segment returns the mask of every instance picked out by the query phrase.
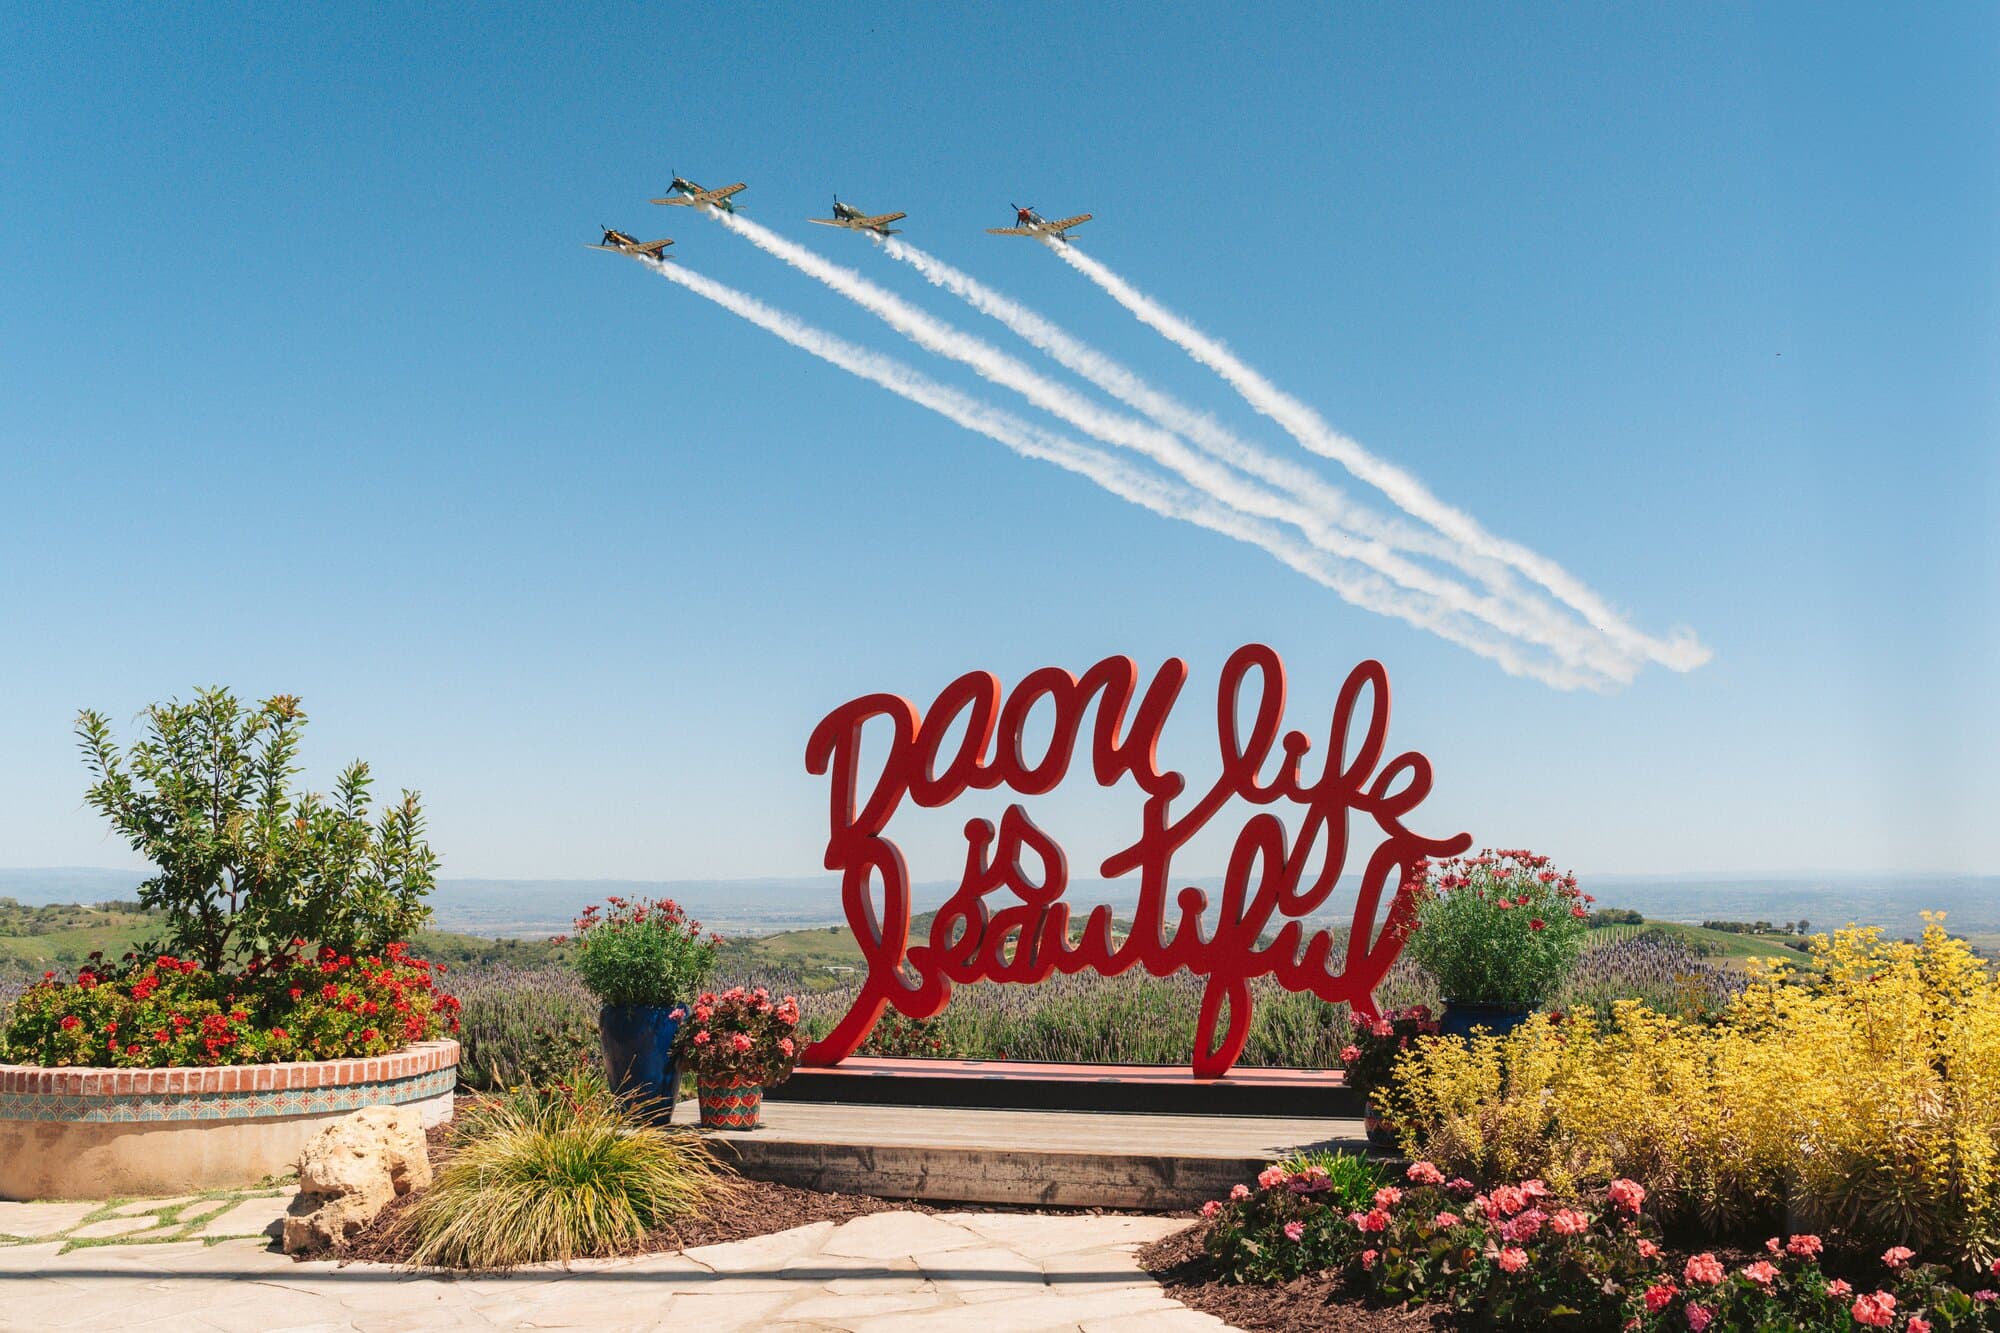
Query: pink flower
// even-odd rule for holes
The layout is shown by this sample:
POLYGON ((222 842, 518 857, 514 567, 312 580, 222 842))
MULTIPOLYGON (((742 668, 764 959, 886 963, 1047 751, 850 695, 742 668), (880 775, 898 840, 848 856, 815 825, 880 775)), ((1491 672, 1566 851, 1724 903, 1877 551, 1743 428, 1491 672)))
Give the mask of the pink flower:
POLYGON ((1208 1200, 1203 1203, 1200 1211, 1203 1218, 1211 1218, 1222 1212, 1223 1204, 1218 1200, 1208 1200))
POLYGON ((1287 1239, 1296 1243, 1302 1238, 1304 1231, 1304 1225, 1302 1221, 1294 1220, 1284 1224, 1283 1231, 1287 1239))
POLYGON ((1852 1292, 1852 1286, 1844 1280, 1834 1279, 1827 1284, 1827 1290, 1829 1295, 1835 1298, 1843 1298, 1852 1292))
POLYGON ((1528 1258, 1526 1251, 1516 1247, 1506 1247, 1499 1250, 1496 1259, 1497 1264, 1504 1272, 1517 1273, 1527 1266, 1528 1258))
POLYGON ((1770 1288, 1779 1272, 1769 1261, 1759 1260, 1744 1267, 1742 1272, 1761 1287, 1770 1288))
POLYGON ((1267 1189, 1275 1187, 1285 1182, 1287 1175, 1281 1168, 1274 1165, 1263 1170, 1257 1177, 1257 1182, 1260 1187, 1267 1189))
POLYGON ((1706 1285, 1714 1285, 1724 1280, 1725 1269, 1712 1253, 1704 1252, 1688 1259, 1684 1268, 1684 1278, 1691 1283, 1700 1283, 1706 1285))
POLYGON ((1774 1236, 1766 1240, 1764 1247, 1771 1255, 1776 1256, 1782 1253, 1782 1247, 1779 1238, 1774 1236))
POLYGON ((1231 1188, 1230 1195, 1231 1200, 1238 1201, 1249 1197, 1250 1193, 1249 1187, 1239 1182, 1231 1188))
POLYGON ((1972 1293, 1975 1300, 1982 1302, 1992 1302, 2000 1299, 2000 1293, 1992 1289, 1981 1288, 1972 1293))
POLYGON ((1520 1187, 1523 1194, 1531 1200, 1541 1200, 1549 1197, 1549 1191, 1543 1181, 1538 1178, 1523 1181, 1520 1187))
POLYGON ((1434 1218, 1434 1226, 1444 1230, 1460 1225, 1462 1220, 1458 1215, 1448 1211, 1439 1211, 1434 1218))
POLYGON ((1507 1222, 1501 1228, 1504 1238, 1518 1242, 1533 1240, 1540 1232, 1544 1224, 1548 1219, 1548 1215, 1540 1209, 1528 1209, 1507 1222))
POLYGON ((1798 1234, 1789 1238, 1785 1247, 1787 1254, 1799 1259, 1816 1259, 1823 1250, 1823 1241, 1815 1234, 1798 1234))
POLYGON ((752 1048, 753 1044, 752 1040, 747 1034, 738 1032, 731 1036, 731 1046, 738 1052, 747 1052, 752 1048))
POLYGON ((1932 1333, 1932 1324, 1919 1316, 1912 1315, 1905 1325, 1906 1333, 1932 1333))
POLYGON ((1391 1186, 1385 1186, 1376 1191, 1373 1198, 1376 1207, 1385 1210, 1400 1202, 1402 1198, 1402 1192, 1399 1188, 1391 1186))
POLYGON ((1703 1333, 1713 1319, 1713 1313, 1703 1306, 1691 1301, 1686 1307, 1684 1313, 1688 1324, 1693 1333, 1703 1333))
POLYGON ((1649 1312, 1658 1313, 1669 1304, 1678 1293, 1677 1287, 1670 1281, 1663 1281, 1647 1288, 1644 1294, 1644 1302, 1649 1312))
POLYGON ((1636 1213, 1640 1210, 1647 1193, 1643 1186, 1633 1180, 1621 1178, 1612 1181, 1608 1188, 1608 1197, 1612 1204, 1629 1212, 1636 1213))
POLYGON ((1432 1163, 1420 1160, 1412 1163, 1406 1172, 1406 1178, 1416 1185, 1438 1185, 1444 1183, 1445 1178, 1442 1172, 1432 1163))
POLYGON ((1588 1229, 1590 1219, 1584 1214, 1571 1208, 1564 1208, 1557 1211, 1550 1220, 1550 1227, 1558 1234, 1568 1236, 1580 1235, 1588 1229))
POLYGON ((1363 1251, 1360 1257, 1364 1268, 1372 1268, 1379 1258, 1379 1252, 1372 1248, 1363 1251))
POLYGON ((788 1058, 794 1054, 796 1049, 794 1041, 789 1037, 780 1037, 776 1044, 782 1055, 788 1058))
POLYGON ((1900 1246, 1894 1246, 1883 1253, 1882 1260, 1890 1269, 1899 1269, 1905 1266, 1914 1255, 1914 1251, 1906 1247, 1900 1246))
POLYGON ((1386 1230, 1390 1220, 1387 1213, 1378 1208, 1365 1213, 1350 1214, 1349 1219, 1357 1228, 1365 1233, 1381 1232, 1386 1230))
POLYGON ((1448 1191, 1464 1196, 1470 1196, 1476 1193, 1476 1188, 1472 1182, 1462 1177, 1455 1177, 1447 1182, 1445 1187, 1448 1191))
POLYGON ((711 1039, 711 1034, 704 1030, 696 1033, 693 1039, 693 1044, 699 1046, 704 1045, 709 1043, 711 1039))
POLYGON ((1350 1044, 1342 1048, 1339 1054, 1339 1058, 1343 1065, 1350 1065, 1359 1060, 1361 1053, 1358 1047, 1350 1044))
POLYGON ((1894 1321, 1895 1297, 1884 1290, 1856 1297, 1850 1311, 1851 1316, 1857 1323, 1872 1327, 1889 1327, 1894 1321))
POLYGON ((1501 1216, 1513 1216, 1527 1206, 1529 1196, 1519 1187, 1503 1185, 1494 1189, 1490 1196, 1491 1208, 1501 1216))
POLYGON ((1637 1241, 1637 1251, 1640 1257, 1646 1259, 1656 1258, 1660 1252, 1660 1247, 1650 1240, 1642 1238, 1637 1241))

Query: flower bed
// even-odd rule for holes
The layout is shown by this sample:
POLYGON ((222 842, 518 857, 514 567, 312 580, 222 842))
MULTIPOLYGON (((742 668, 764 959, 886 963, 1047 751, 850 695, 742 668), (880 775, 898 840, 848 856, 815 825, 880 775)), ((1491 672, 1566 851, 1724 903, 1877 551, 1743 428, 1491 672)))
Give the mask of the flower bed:
POLYGON ((173 1194, 250 1184, 290 1171, 302 1146, 324 1124, 364 1105, 416 1105, 430 1124, 450 1118, 458 1058, 456 1041, 422 1042, 391 1054, 335 1060, 153 1069, 0 1065, 0 1199, 101 1198, 173 1194))

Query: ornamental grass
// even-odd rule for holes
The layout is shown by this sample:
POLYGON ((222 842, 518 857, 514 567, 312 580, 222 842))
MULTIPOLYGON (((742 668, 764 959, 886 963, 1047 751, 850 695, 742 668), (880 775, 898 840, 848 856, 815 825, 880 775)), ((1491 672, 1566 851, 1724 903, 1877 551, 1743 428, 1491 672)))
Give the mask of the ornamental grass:
POLYGON ((1644 1182, 1667 1214, 1739 1233, 1784 1222, 1841 1232, 1869 1243, 1904 1245, 1944 1262, 1985 1266, 2000 1256, 2000 976, 1932 916, 1920 943, 1886 942, 1877 930, 1852 928, 1813 940, 1813 971, 1768 965, 1708 1024, 1661 1015, 1636 1002, 1620 1003, 1603 1023, 1586 1011, 1560 1023, 1541 1015, 1505 1038, 1421 1042, 1398 1064, 1394 1085, 1377 1091, 1377 1105, 1403 1132, 1405 1149, 1478 1181, 1540 1177, 1565 1194, 1620 1175, 1644 1182))
POLYGON ((691 1132, 654 1127, 636 1108, 614 1095, 599 1076, 586 1072, 570 1083, 520 1091, 482 1102, 461 1116, 451 1135, 451 1151, 431 1185, 400 1219, 411 1264, 429 1267, 487 1270, 618 1254, 666 1223, 700 1213, 704 1205, 741 1188, 691 1132))

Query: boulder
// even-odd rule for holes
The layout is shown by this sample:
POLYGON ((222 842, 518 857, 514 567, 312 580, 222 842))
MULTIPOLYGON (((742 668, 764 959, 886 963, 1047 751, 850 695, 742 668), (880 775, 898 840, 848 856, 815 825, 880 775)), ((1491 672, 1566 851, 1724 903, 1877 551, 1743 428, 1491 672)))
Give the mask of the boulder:
POLYGON ((431 1173, 424 1126, 418 1109, 401 1106, 368 1106, 328 1125, 308 1142, 297 1164, 299 1191, 284 1221, 283 1243, 286 1253, 297 1254, 325 1250, 368 1225, 392 1200, 430 1185, 431 1173))

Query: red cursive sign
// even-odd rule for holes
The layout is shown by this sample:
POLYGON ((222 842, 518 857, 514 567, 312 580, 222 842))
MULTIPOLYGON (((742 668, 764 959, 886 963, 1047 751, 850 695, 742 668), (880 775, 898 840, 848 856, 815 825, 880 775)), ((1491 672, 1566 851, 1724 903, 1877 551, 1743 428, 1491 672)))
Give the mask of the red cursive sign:
POLYGON ((1373 993, 1408 936, 1425 859, 1466 851, 1470 834, 1436 840, 1411 832, 1402 822, 1432 788, 1430 761, 1411 751, 1383 763, 1389 708, 1387 671, 1372 659, 1355 666, 1339 692, 1322 766, 1309 780, 1301 766, 1313 743, 1299 730, 1280 734, 1285 700, 1284 664, 1273 649, 1252 643, 1231 654, 1219 680, 1215 719, 1222 771, 1211 788, 1183 814, 1170 809, 1187 784, 1179 772, 1158 767, 1158 738, 1189 673, 1182 659, 1168 659, 1139 695, 1138 666, 1127 656, 1106 657, 1079 677, 1054 666, 1033 671, 1008 695, 991 672, 971 671, 946 686, 925 716, 901 696, 871 693, 834 709, 814 730, 806 751, 808 771, 830 776, 830 821, 825 866, 842 872, 844 911, 867 961, 866 981, 840 1024, 803 1054, 806 1065, 833 1065, 857 1049, 888 1006, 919 1020, 943 1010, 953 985, 982 980, 1029 983, 1090 970, 1111 977, 1137 966, 1158 977, 1183 969, 1206 978, 1192 1059, 1196 1077, 1224 1076, 1241 1052, 1253 1014, 1249 983, 1260 975, 1374 1017, 1373 993), (1140 837, 1102 862, 1103 877, 1140 876, 1133 929, 1114 949, 1110 907, 1095 905, 1077 932, 1063 898, 1069 877, 1064 851, 1015 803, 998 822, 969 821, 964 874, 922 943, 910 942, 910 878, 901 850, 883 832, 905 798, 924 809, 944 806, 966 791, 1006 788, 1023 796, 1046 795, 1065 777, 1086 720, 1092 723, 1089 757, 1096 783, 1109 787, 1128 777, 1145 793, 1140 837), (1234 841, 1214 928, 1203 934, 1209 895, 1191 886, 1172 895, 1179 917, 1167 934, 1170 867, 1176 853, 1233 797, 1261 807, 1288 801, 1303 814, 1296 840, 1270 811, 1251 815, 1234 841), (1305 937, 1303 923, 1332 893, 1347 860, 1349 811, 1370 816, 1384 837, 1368 856, 1339 970, 1332 969, 1333 937, 1324 929, 1305 937), (884 719, 893 732, 882 769, 865 789, 858 772, 863 726, 884 719), (1053 736, 1040 755, 1023 754, 1023 731, 1032 710, 1045 699, 1054 708, 1053 736), (1238 735, 1239 694, 1254 672, 1259 693, 1248 734, 1238 735), (1383 890, 1394 880, 1386 921, 1376 929, 1383 890), (1268 784, 1258 777, 1277 748, 1283 754, 1268 784))

